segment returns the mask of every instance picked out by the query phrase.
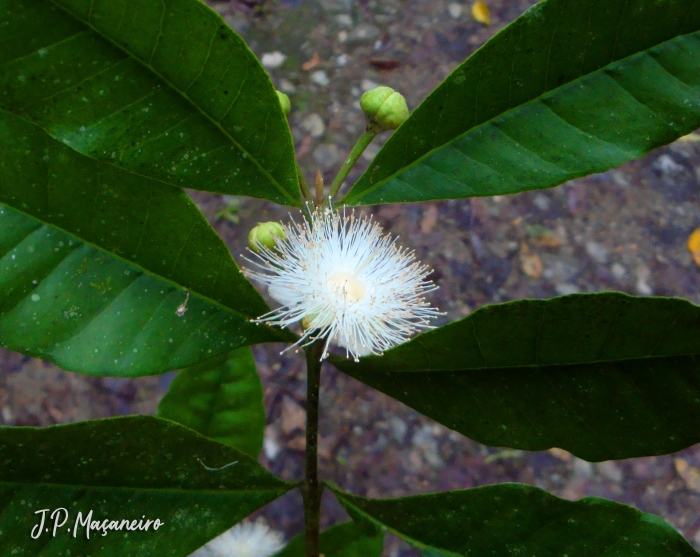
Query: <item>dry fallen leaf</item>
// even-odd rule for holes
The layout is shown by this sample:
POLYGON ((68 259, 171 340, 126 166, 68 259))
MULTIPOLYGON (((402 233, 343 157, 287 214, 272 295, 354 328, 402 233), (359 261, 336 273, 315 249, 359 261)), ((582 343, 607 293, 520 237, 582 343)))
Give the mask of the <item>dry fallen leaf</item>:
POLYGON ((565 450, 560 448, 555 447, 548 449, 548 452, 556 458, 564 462, 571 462, 574 456, 569 452, 565 450))
POLYGON ((522 271, 527 275, 538 280, 542 275, 543 267, 540 259, 538 255, 533 253, 529 253, 529 249, 526 244, 523 244, 520 256, 521 266, 522 271))
POLYGON ((485 25, 490 25, 490 12, 488 7, 482 0, 476 0, 472 5, 471 11, 473 16, 475 20, 485 25))
POLYGON ((484 462, 486 464, 499 461, 504 461, 521 458, 525 451, 514 449, 502 449, 485 457, 484 462))
POLYGON ((292 439, 288 442, 286 446, 290 449, 303 452, 306 448, 306 440, 304 436, 299 436, 292 439))
POLYGON ((555 248, 559 247, 563 244, 563 240, 550 230, 543 226, 539 225, 526 225, 525 230, 529 237, 529 241, 531 244, 538 245, 549 248, 555 248))
POLYGON ((559 237, 552 234, 546 234, 541 237, 532 240, 534 244, 549 248, 556 248, 561 246, 563 242, 559 237))
POLYGON ((687 488, 695 492, 700 493, 700 470, 691 466, 683 457, 674 459, 675 468, 678 474, 683 480, 685 483, 687 488))
POLYGON ((310 70, 319 65, 320 61, 319 55, 315 52, 312 56, 311 59, 301 65, 301 68, 306 71, 310 70))
POLYGON ((281 413, 282 421, 281 428, 284 433, 288 435, 296 430, 304 430, 306 425, 306 413, 303 407, 289 397, 285 396, 282 402, 282 409, 281 413))
POLYGON ((677 139, 677 141, 686 142, 700 142, 700 134, 695 133, 691 133, 689 134, 681 137, 677 139))
POLYGON ((687 248, 691 253, 696 264, 700 266, 700 228, 693 231, 688 238, 687 243, 687 248))
POLYGON ((47 406, 47 410, 50 415, 55 422, 59 423, 63 421, 63 414, 57 409, 51 406, 47 406))
POLYGON ((384 58, 374 57, 369 59, 369 64, 376 69, 383 71, 389 71, 394 69, 400 66, 401 64, 400 60, 391 58, 384 58))
POLYGON ((434 227, 437 222, 438 218, 438 208, 434 205, 430 205, 425 209, 420 225, 421 233, 426 234, 430 233, 434 227))

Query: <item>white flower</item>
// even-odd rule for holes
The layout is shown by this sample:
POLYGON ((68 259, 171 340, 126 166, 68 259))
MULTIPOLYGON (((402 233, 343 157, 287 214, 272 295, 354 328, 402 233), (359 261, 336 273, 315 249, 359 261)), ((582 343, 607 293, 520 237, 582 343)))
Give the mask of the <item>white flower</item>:
POLYGON ((255 522, 242 522, 210 541, 196 552, 189 557, 270 557, 280 551, 284 545, 282 534, 272 530, 263 522, 259 520, 255 522))
POLYGON ((269 295, 283 305, 255 320, 285 327, 301 320, 306 328, 297 345, 305 346, 320 338, 326 338, 322 359, 326 357, 329 343, 333 340, 357 361, 359 357, 382 352, 405 341, 420 328, 430 328, 429 321, 440 313, 430 306, 422 296, 438 287, 425 279, 430 270, 416 262, 413 253, 396 247, 395 241, 370 218, 360 218, 326 209, 312 213, 309 220, 300 225, 293 221, 284 227, 287 238, 279 240, 274 250, 260 245, 258 253, 251 252, 258 260, 252 262, 259 270, 246 270, 247 275, 267 285, 269 295))

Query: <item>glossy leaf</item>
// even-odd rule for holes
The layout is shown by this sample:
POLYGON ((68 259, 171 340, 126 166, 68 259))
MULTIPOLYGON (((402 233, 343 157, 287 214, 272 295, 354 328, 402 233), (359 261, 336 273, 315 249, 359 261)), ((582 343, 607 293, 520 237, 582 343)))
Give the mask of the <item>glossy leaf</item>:
POLYGON ((300 198, 290 131, 269 77, 242 40, 220 17, 200 0, 29 0, 22 2, 0 0, 2 31, 0 38, 0 108, 42 126, 51 136, 84 155, 171 185, 223 193, 249 195, 288 204, 298 204, 300 198))
POLYGON ((394 134, 345 198, 350 205, 499 195, 555 186, 573 178, 606 170, 643 155, 700 127, 700 11, 695 0, 632 0, 621 2, 606 0, 544 0, 536 4, 459 66, 413 113, 394 134))
POLYGON ((373 500, 356 497, 335 489, 335 494, 353 519, 361 523, 367 522, 387 529, 423 550, 426 556, 480 557, 486 555, 509 555, 547 557, 561 556, 574 557, 695 557, 699 555, 674 529, 659 517, 602 498, 588 497, 574 502, 560 499, 538 488, 519 484, 500 484, 473 489, 393 499, 373 500))
MULTIPOLYGON (((333 526, 321 533, 319 538, 320 552, 325 557, 381 557, 383 549, 384 535, 368 536, 353 522, 333 526)), ((277 553, 275 557, 305 557, 305 541, 303 533, 293 538, 281 553, 277 553)))
MULTIPOLYGON (((1 555, 41 556, 90 555, 94 557, 184 557, 246 516, 290 490, 293 486, 274 477, 255 461, 232 448, 213 441, 170 421, 146 416, 134 416, 91 421, 45 428, 0 427, 0 544, 1 555), (158 519, 165 524, 155 531, 108 531, 105 537, 99 529, 90 531, 89 539, 82 522, 92 510, 92 521, 158 519), (59 508, 68 510, 68 520, 52 537, 54 522, 47 515, 45 527, 50 528, 35 539, 30 535, 42 516, 36 511, 59 508)), ((63 520, 63 512, 55 517, 63 520)))
POLYGON ((209 362, 188 368, 178 373, 158 407, 158 416, 178 422, 216 441, 230 445, 257 460, 262 448, 266 420, 262 386, 251 350, 246 347, 234 351, 226 359, 209 362))
POLYGON ((250 319, 268 311, 264 302, 239 271, 225 245, 183 191, 87 158, 47 136, 44 130, 0 110, 0 259, 0 344, 11 349, 53 361, 65 369, 96 375, 145 375, 185 367, 251 343, 279 340, 282 333, 250 323, 250 319), (185 299, 187 289, 191 291, 185 315, 179 318, 175 311, 185 299))
POLYGON ((671 453, 700 442, 700 308, 682 299, 640 298, 614 293, 574 295, 546 300, 524 300, 484 307, 463 319, 423 334, 381 356, 362 358, 358 364, 336 358, 333 363, 346 373, 387 394, 443 424, 481 443, 535 451, 559 446, 590 462, 671 453))

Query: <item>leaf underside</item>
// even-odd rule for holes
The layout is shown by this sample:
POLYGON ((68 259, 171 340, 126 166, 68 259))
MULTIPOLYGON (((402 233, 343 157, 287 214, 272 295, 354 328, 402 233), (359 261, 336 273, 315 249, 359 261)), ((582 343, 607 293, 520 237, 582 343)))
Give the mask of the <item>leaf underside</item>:
POLYGON ((344 199, 349 204, 404 202, 507 194, 556 186, 570 179, 606 170, 641 156, 700 127, 700 4, 695 0, 631 0, 623 2, 604 0, 545 0, 536 4, 467 59, 415 110, 406 122, 397 130, 344 199))
MULTIPOLYGON (((184 557, 252 512, 289 491, 293 486, 274 477, 255 461, 232 448, 210 440, 173 422, 145 416, 113 418, 45 428, 0 427, 0 509, 0 554, 49 557, 71 554, 79 546, 81 555, 112 557, 184 557), (84 526, 77 529, 77 539, 72 536, 78 511, 85 517, 92 509, 94 521, 158 519, 165 524, 156 531, 111 531, 103 538, 101 531, 92 531, 88 540, 84 526), (53 538, 50 531, 33 540, 29 534, 39 521, 38 509, 68 508, 71 517, 53 538)), ((53 529, 53 521, 47 516, 47 528, 53 529)))
POLYGON ((374 500, 357 497, 332 488, 335 494, 353 519, 359 523, 387 528, 431 556, 478 557, 486 555, 509 555, 547 557, 563 556, 572 557, 697 557, 698 553, 669 525, 657 516, 641 512, 631 507, 600 498, 588 497, 574 502, 560 499, 538 488, 519 484, 502 484, 465 490, 393 499, 374 500))
POLYGON ((618 293, 569 295, 548 300, 524 300, 484 307, 461 320, 420 335, 380 357, 362 358, 359 363, 336 358, 332 362, 345 373, 393 397, 433 419, 483 444, 536 451, 559 446, 590 462, 671 453, 700 442, 700 308, 682 299, 640 298, 618 293))
POLYGON ((27 0, 23 2, 0 0, 2 31, 0 38, 0 108, 42 126, 52 137, 94 160, 105 162, 167 184, 208 191, 264 198, 294 206, 300 202, 290 130, 268 75, 241 38, 214 12, 199 0, 54 0, 27 0))
POLYGON ((257 460, 262 448, 266 418, 263 402, 263 389, 250 348, 244 347, 234 351, 225 359, 190 367, 178 373, 158 407, 158 416, 178 422, 214 440, 231 446, 257 460))

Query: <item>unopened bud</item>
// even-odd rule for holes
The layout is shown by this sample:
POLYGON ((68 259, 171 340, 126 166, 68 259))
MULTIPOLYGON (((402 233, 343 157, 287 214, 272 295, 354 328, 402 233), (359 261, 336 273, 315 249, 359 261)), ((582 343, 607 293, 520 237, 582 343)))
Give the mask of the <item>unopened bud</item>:
POLYGON ((399 93, 388 87, 381 86, 364 93, 360 101, 361 107, 366 116, 369 127, 373 127, 378 132, 386 130, 394 130, 400 126, 409 116, 408 108, 404 97, 399 93))
POLYGON ((286 239, 286 234, 282 225, 277 222, 267 222, 265 223, 260 223, 251 230, 249 234, 249 246, 252 251, 259 252, 260 246, 264 246, 270 249, 274 249, 280 239, 286 239))
POLYGON ((283 111, 285 115, 289 114, 291 110, 291 103, 289 97, 284 93, 277 90, 276 92, 281 106, 283 111))

